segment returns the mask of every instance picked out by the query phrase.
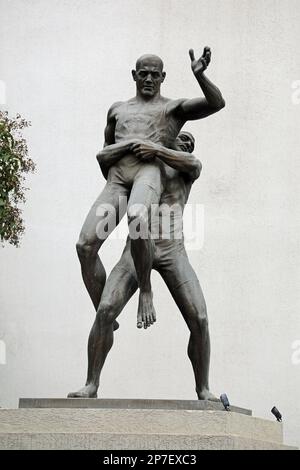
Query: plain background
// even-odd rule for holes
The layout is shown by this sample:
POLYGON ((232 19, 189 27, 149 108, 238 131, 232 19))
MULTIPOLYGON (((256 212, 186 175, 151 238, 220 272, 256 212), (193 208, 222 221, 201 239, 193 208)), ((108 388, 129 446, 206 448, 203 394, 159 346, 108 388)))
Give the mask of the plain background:
MULTIPOLYGON (((300 445, 300 364, 292 361, 293 342, 300 339, 299 251, 299 147, 300 105, 292 104, 293 82, 300 79, 300 4, 298 0, 50 0, 0 0, 0 79, 6 83, 7 97, 5 108, 32 121, 32 128, 26 132, 32 158, 37 162, 37 173, 26 180, 30 188, 24 213, 26 232, 19 249, 7 246, 1 250, 0 285, 1 304, 0 339, 6 343, 7 365, 0 365, 0 407, 15 407, 19 397, 64 397, 84 384, 86 371, 86 343, 95 312, 82 283, 75 247, 80 228, 90 206, 105 184, 94 155, 102 146, 107 111, 112 102, 130 98, 136 92, 130 72, 140 54, 152 52, 163 58, 167 75, 162 91, 166 97, 197 97, 199 89, 190 69, 189 48, 193 47, 198 57, 206 44, 212 48, 212 61, 207 74, 221 89, 227 104, 220 114, 185 126, 197 137, 195 153, 202 161, 204 171, 191 192, 190 203, 205 205, 204 248, 190 252, 192 263, 202 284, 208 307, 212 343, 211 388, 217 395, 225 391, 233 404, 251 408, 255 416, 273 419, 270 410, 274 404, 283 413, 286 443, 300 445)), ((158 323, 145 332, 135 329, 137 295, 127 305, 120 318, 120 327, 102 375, 101 397, 196 399, 192 370, 186 354, 188 331, 169 293, 157 273, 152 274, 158 323)), ((121 254, 123 242, 109 240, 102 251, 103 261, 109 272, 121 254)))

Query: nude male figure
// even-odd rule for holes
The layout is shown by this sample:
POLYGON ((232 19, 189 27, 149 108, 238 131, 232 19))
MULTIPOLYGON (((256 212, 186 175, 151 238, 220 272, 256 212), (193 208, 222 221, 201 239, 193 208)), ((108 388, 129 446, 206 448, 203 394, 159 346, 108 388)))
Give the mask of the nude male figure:
MULTIPOLYGON (((203 400, 216 400, 215 396, 209 391, 209 372, 210 344, 206 306, 202 291, 199 282, 186 254, 182 231, 180 238, 175 232, 175 225, 171 219, 169 237, 155 240, 151 268, 156 270, 160 273, 176 303, 190 331, 190 337, 188 347, 188 354, 193 368, 198 399, 203 400)), ((67 397, 96 398, 97 394, 101 372, 107 355, 113 344, 113 324, 129 300, 138 288, 138 277, 131 254, 131 241, 129 236, 121 258, 110 274, 105 285, 95 320, 90 333, 88 344, 88 369, 86 385, 77 392, 70 393, 67 397)), ((136 148, 137 155, 141 158, 147 158, 151 153, 165 165, 166 173, 165 189, 161 198, 161 204, 169 207, 180 206, 182 212, 178 214, 182 221, 183 210, 188 199, 192 184, 199 177, 201 170, 201 163, 191 153, 194 147, 194 140, 190 133, 181 132, 177 140, 180 151, 175 151, 150 142, 138 144, 136 148)), ((143 319, 145 326, 150 326, 152 320, 149 316, 143 319)))
MULTIPOLYGON (((153 242, 149 236, 133 238, 130 228, 140 225, 144 227, 152 205, 159 202, 165 179, 165 167, 160 160, 148 154, 144 159, 139 157, 138 146, 140 142, 152 142, 161 146, 176 149, 175 140, 180 130, 186 121, 204 118, 222 109, 225 103, 218 88, 203 74, 211 59, 211 51, 206 47, 200 60, 195 59, 193 50, 190 49, 191 67, 205 98, 171 100, 160 95, 160 89, 165 77, 162 60, 154 55, 144 55, 136 62, 136 69, 131 72, 136 83, 136 96, 128 101, 115 103, 109 110, 105 132, 105 147, 97 156, 104 175, 108 178, 104 189, 93 205, 83 225, 77 246, 77 250, 81 265, 83 280, 96 310, 98 306, 106 279, 105 269, 97 253, 111 231, 105 229, 109 217, 114 219, 117 213, 117 224, 125 213, 120 208, 120 197, 129 198, 127 212, 131 239, 130 248, 140 289, 138 311, 138 317, 155 319, 155 311, 153 305, 150 277, 154 254, 153 242), (100 207, 113 209, 108 217, 99 215, 100 207)), ((142 322, 138 322, 139 328, 142 322)))

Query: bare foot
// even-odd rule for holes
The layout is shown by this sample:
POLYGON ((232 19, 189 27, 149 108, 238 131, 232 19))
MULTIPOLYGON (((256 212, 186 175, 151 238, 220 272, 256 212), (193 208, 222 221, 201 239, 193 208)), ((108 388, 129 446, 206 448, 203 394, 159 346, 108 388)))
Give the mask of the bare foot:
POLYGON ((207 400, 211 401, 218 402, 221 400, 219 399, 208 390, 206 389, 204 389, 200 391, 202 392, 197 392, 198 398, 200 400, 207 400))
POLYGON ((156 313, 153 304, 153 296, 152 292, 141 292, 140 290, 139 299, 138 311, 137 320, 137 327, 140 328, 144 327, 145 329, 151 326, 156 320, 156 313))
POLYGON ((116 320, 113 322, 113 331, 114 331, 118 330, 120 325, 119 324, 116 320))
POLYGON ((70 398, 97 398, 97 388, 95 385, 91 384, 89 384, 79 390, 80 391, 74 392, 70 392, 67 397, 70 398))

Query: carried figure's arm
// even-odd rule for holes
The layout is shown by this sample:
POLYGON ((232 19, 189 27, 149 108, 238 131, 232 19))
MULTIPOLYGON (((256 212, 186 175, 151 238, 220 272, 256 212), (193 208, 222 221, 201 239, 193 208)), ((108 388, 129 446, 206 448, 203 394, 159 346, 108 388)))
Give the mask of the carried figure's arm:
POLYGON ((180 172, 187 174, 193 180, 197 179, 200 175, 202 167, 201 163, 193 154, 186 152, 171 149, 155 144, 151 142, 143 142, 132 145, 132 149, 133 153, 143 161, 147 161, 151 160, 156 157, 171 167, 175 169, 180 172))
POLYGON ((110 145, 106 145, 96 156, 97 159, 104 177, 107 179, 108 174, 110 167, 116 163, 128 153, 129 153, 134 142, 133 140, 129 141, 123 141, 119 143, 110 145))
POLYGON ((202 55, 198 61, 195 58, 193 49, 190 49, 191 67, 195 77, 199 84, 204 94, 204 98, 198 98, 181 100, 175 109, 174 112, 176 116, 184 121, 204 118, 221 110, 225 106, 225 102, 220 91, 204 74, 204 72, 208 66, 211 60, 211 51, 209 47, 205 47, 202 55))

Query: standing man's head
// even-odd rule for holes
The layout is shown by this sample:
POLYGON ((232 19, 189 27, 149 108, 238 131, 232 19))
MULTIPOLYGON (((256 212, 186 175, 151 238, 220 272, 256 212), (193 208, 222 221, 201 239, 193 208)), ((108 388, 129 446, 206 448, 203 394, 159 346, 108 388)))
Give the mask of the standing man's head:
POLYGON ((136 65, 136 69, 132 71, 132 75, 135 82, 136 82, 137 94, 141 96, 146 99, 150 99, 159 94, 160 94, 160 87, 165 78, 166 74, 163 70, 163 62, 157 55, 147 54, 142 56, 137 60, 136 65))

